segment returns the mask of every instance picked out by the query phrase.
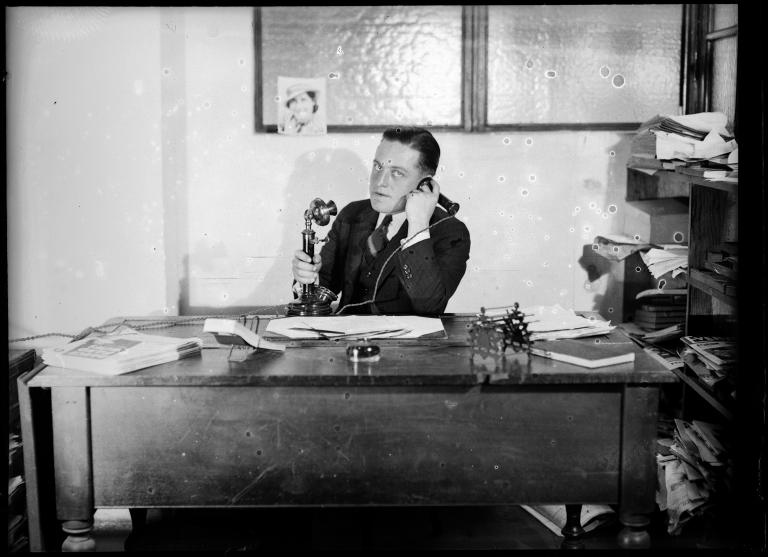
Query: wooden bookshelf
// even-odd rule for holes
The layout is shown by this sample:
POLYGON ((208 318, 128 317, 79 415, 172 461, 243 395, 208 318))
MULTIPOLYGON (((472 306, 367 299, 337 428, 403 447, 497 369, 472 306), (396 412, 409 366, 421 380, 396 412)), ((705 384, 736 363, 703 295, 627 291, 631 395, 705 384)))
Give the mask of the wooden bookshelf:
MULTIPOLYGON (((687 303, 685 315, 685 334, 691 336, 735 336, 737 299, 735 288, 736 280, 733 276, 727 278, 714 272, 711 264, 707 263, 707 253, 714 250, 724 242, 737 242, 738 183, 711 180, 685 173, 679 170, 658 170, 652 175, 633 168, 627 168, 627 201, 688 197, 688 244, 689 252, 687 282, 687 303)), ((710 381, 703 381, 701 377, 708 379, 706 367, 693 362, 686 362, 683 368, 673 370, 687 389, 729 422, 733 420, 735 401, 726 393, 721 393, 721 387, 713 387, 710 381)))

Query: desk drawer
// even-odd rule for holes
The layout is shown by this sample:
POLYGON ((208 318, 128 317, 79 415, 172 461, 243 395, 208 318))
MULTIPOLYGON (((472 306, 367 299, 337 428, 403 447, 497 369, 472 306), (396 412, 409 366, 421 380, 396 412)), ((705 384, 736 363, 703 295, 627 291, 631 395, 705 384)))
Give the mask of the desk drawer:
POLYGON ((95 506, 195 506, 451 504, 484 504, 526 502, 617 502, 619 486, 621 394, 619 390, 607 392, 478 388, 369 387, 120 387, 91 389, 91 425, 95 506))

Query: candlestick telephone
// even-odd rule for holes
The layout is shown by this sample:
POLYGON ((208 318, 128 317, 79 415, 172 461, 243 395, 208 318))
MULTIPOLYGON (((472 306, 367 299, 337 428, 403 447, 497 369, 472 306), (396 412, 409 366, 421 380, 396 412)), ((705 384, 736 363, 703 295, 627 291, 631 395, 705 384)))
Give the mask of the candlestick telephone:
MULTIPOLYGON (((329 315, 331 311, 330 304, 337 299, 336 294, 324 287, 313 284, 301 284, 301 297, 287 305, 287 316, 314 316, 329 315)), ((321 226, 327 225, 330 221, 330 217, 337 215, 338 211, 336 204, 330 199, 327 204, 321 198, 315 198, 304 213, 305 228, 302 232, 303 243, 302 250, 312 258, 315 244, 325 242, 328 238, 318 239, 312 227, 313 222, 321 226)), ((440 192, 437 202, 449 215, 427 227, 430 228, 448 218, 453 218, 459 209, 459 204, 452 201, 440 192)), ((421 179, 416 187, 417 191, 426 186, 433 192, 432 176, 421 179)), ((339 313, 348 307, 363 305, 374 301, 378 287, 378 281, 381 275, 380 271, 371 300, 356 304, 349 304, 340 309, 339 313)), ((382 272, 391 257, 399 250, 399 246, 389 257, 382 267, 382 272)), ((421 232, 416 230, 411 236, 421 232)))

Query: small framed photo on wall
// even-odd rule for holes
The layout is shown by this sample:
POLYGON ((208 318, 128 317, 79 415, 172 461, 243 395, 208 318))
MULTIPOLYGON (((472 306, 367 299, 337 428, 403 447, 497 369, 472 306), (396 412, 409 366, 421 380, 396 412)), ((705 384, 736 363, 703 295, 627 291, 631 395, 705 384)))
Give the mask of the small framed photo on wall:
POLYGON ((325 100, 326 96, 326 87, 325 78, 307 78, 278 76, 278 133, 285 135, 323 135, 327 132, 325 100))

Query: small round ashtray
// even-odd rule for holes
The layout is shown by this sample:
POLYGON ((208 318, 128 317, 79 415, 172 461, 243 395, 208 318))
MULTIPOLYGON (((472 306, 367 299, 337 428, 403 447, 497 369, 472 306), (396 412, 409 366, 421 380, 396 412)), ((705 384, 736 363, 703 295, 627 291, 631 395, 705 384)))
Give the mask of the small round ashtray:
POLYGON ((377 362, 380 358, 380 349, 377 345, 363 344, 348 346, 346 350, 348 359, 353 362, 377 362))

